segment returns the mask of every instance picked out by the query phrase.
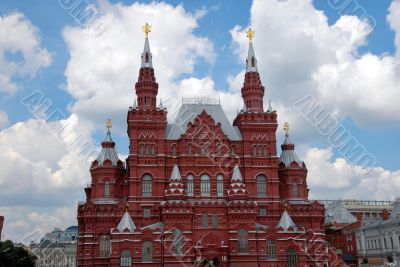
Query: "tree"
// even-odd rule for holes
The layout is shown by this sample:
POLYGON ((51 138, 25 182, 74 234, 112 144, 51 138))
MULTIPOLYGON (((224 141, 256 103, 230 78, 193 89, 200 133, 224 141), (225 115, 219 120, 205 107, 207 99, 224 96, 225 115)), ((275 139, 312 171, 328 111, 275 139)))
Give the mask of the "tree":
POLYGON ((30 254, 28 251, 21 247, 16 247, 13 243, 12 241, 8 240, 7 241, 1 242, 0 243, 0 267, 34 267, 35 265, 35 261, 36 257, 35 256, 30 254))

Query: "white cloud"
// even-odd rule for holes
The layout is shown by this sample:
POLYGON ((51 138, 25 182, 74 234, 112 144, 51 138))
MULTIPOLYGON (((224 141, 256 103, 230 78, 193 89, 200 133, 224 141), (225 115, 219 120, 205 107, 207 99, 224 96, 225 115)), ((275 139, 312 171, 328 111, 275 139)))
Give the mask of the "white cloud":
MULTIPOLYGON (((303 127, 308 124, 292 107, 293 103, 307 95, 311 95, 317 98, 328 110, 342 118, 349 116, 359 125, 366 127, 375 127, 380 124, 389 125, 400 122, 400 114, 397 101, 400 97, 400 57, 386 54, 382 55, 376 55, 369 53, 359 55, 357 50, 367 42, 368 32, 365 22, 354 16, 342 16, 333 25, 329 25, 324 13, 315 9, 311 0, 290 1, 260 0, 254 0, 251 10, 251 26, 256 32, 254 44, 261 77, 266 87, 266 98, 272 98, 276 106, 284 109, 278 109, 279 120, 288 120, 282 117, 282 112, 291 119, 296 131, 300 131, 302 136, 315 137, 315 131, 310 131, 312 127, 303 127)), ((248 45, 243 28, 236 26, 231 31, 233 40, 237 47, 236 51, 241 61, 244 61, 248 45)), ((389 24, 396 32, 397 56, 399 53, 400 20, 399 22, 400 5, 398 1, 393 1, 388 18, 389 24)), ((241 84, 236 81, 241 79, 243 73, 239 73, 236 78, 230 77, 230 84, 234 89, 241 84)))
MULTIPOLYGON (((1 201, 0 208, 0 213, 6 216, 7 224, 4 234, 15 240, 37 227, 48 230, 49 227, 61 226, 75 221, 76 200, 84 200, 84 195, 83 187, 91 181, 88 163, 97 155, 97 151, 85 152, 85 156, 89 156, 88 161, 82 161, 87 157, 81 157, 80 150, 75 148, 75 140, 79 140, 82 145, 85 141, 84 134, 87 129, 74 115, 64 120, 52 122, 32 119, 25 122, 20 122, 0 132, 0 161, 1 165, 0 182, 0 197, 1 201), (59 217, 59 212, 65 212, 65 206, 69 210, 73 207, 73 212, 69 212, 70 217, 64 222, 65 217, 59 217), (19 215, 12 214, 17 209, 19 215), (20 229, 19 224, 23 224, 20 229)), ((90 149, 98 149, 98 145, 90 149)))
POLYGON ((0 110, 0 130, 4 129, 7 126, 9 122, 8 114, 4 111, 0 110))
POLYGON ((64 38, 67 43, 71 57, 66 71, 67 81, 66 90, 77 100, 71 107, 71 111, 95 127, 102 125, 105 118, 111 117, 120 132, 125 132, 125 118, 128 107, 133 104, 135 93, 134 86, 136 82, 140 65, 140 57, 144 43, 144 37, 141 27, 146 20, 153 26, 150 35, 150 43, 157 82, 159 83, 159 98, 164 99, 175 100, 173 105, 179 102, 183 95, 194 95, 193 88, 187 85, 203 85, 209 87, 197 90, 199 94, 203 94, 205 89, 212 95, 219 95, 214 89, 208 86, 215 86, 209 77, 199 78, 189 78, 179 81, 180 75, 192 73, 196 63, 201 58, 212 64, 215 57, 213 45, 207 38, 196 36, 193 32, 197 26, 197 22, 204 13, 204 9, 193 14, 184 10, 181 5, 174 7, 165 3, 157 3, 124 5, 120 4, 114 5, 106 2, 101 5, 102 16, 97 18, 97 22, 107 26, 106 30, 98 37, 94 37, 79 27, 69 27, 64 30, 64 38))
POLYGON ((10 93, 14 92, 18 89, 18 85, 12 80, 16 77, 35 77, 39 69, 50 65, 51 61, 51 55, 45 48, 41 47, 41 42, 37 28, 30 23, 22 13, 15 12, 2 17, 0 15, 0 91, 4 91, 10 93))
POLYGON ((397 197, 400 190, 400 170, 394 171, 390 171, 380 167, 374 167, 371 171, 367 173, 360 166, 351 164, 343 158, 339 157, 335 159, 331 148, 322 149, 316 148, 309 148, 306 153, 304 159, 307 165, 308 171, 308 184, 310 188, 310 197, 314 199, 360 199, 383 200, 393 200, 397 197))

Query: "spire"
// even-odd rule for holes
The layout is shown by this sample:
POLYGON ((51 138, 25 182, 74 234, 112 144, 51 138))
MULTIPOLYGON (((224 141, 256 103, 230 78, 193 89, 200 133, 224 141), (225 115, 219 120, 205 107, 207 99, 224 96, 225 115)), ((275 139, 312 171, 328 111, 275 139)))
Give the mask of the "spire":
POLYGON ((128 210, 126 210, 125 213, 122 218, 120 222, 117 227, 117 228, 121 234, 127 230, 132 233, 135 231, 136 227, 136 226, 133 221, 130 215, 129 214, 128 210))
POLYGON ((151 31, 151 25, 149 25, 146 21, 146 24, 142 27, 145 34, 145 41, 144 48, 143 52, 141 56, 141 61, 142 59, 141 66, 143 68, 147 68, 145 67, 153 68, 152 61, 152 55, 150 51, 150 47, 148 39, 148 35, 151 31))
POLYGON ((111 137, 111 133, 110 129, 112 128, 112 123, 111 119, 107 119, 106 124, 107 130, 105 140, 101 143, 102 147, 102 148, 96 160, 100 166, 107 160, 111 161, 112 165, 113 166, 117 166, 117 164, 119 160, 118 155, 115 148, 115 143, 112 139, 111 137))
POLYGON ((246 60, 246 70, 244 84, 241 91, 244 101, 246 108, 249 112, 264 112, 263 105, 264 88, 261 82, 257 66, 257 60, 254 52, 252 40, 253 40, 255 32, 250 28, 246 32, 247 36, 249 40, 249 45, 248 54, 246 60))
POLYGON ((302 167, 303 161, 301 161, 295 152, 294 149, 295 146, 290 139, 289 134, 289 126, 288 122, 285 122, 284 125, 285 135, 285 139, 282 145, 281 146, 282 152, 280 158, 280 163, 284 163, 285 167, 289 168, 292 162, 296 162, 299 166, 300 167, 302 167))
POLYGON ((250 27, 247 32, 246 30, 247 37, 249 38, 249 44, 248 55, 246 59, 246 72, 258 72, 257 66, 257 62, 254 51, 253 47, 252 40, 254 37, 255 33, 250 27))
POLYGON ((297 228, 295 224, 290 216, 286 210, 285 208, 285 210, 282 214, 277 226, 278 230, 279 228, 281 229, 285 232, 289 232, 287 231, 291 228, 294 230, 292 231, 297 231, 297 228))
POLYGON ((138 102, 138 109, 152 110, 156 109, 156 99, 158 91, 158 84, 155 77, 152 62, 152 53, 150 52, 150 48, 148 35, 151 31, 151 27, 147 22, 143 27, 143 31, 145 34, 145 40, 143 53, 141 55, 141 68, 140 68, 138 80, 135 86, 138 102))

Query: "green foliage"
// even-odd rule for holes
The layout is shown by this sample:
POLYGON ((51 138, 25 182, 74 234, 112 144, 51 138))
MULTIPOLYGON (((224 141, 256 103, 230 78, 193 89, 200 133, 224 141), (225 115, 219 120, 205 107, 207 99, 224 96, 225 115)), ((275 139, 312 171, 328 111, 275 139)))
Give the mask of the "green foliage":
POLYGON ((32 255, 22 247, 18 247, 14 246, 13 242, 9 240, 2 242, 0 242, 0 267, 34 267, 35 265, 35 261, 36 257, 32 255))

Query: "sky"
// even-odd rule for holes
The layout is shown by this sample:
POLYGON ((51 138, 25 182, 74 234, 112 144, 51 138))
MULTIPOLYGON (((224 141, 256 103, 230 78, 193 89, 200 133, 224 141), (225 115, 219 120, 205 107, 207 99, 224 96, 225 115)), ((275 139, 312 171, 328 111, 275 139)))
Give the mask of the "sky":
POLYGON ((283 123, 289 121, 291 138, 296 144, 296 152, 307 165, 310 199, 354 199, 393 200, 400 195, 400 166, 398 158, 400 126, 400 0, 352 0, 348 1, 314 0, 174 1, 58 0, 2 0, 0 7, 0 213, 6 217, 3 237, 23 242, 57 227, 64 228, 76 224, 77 201, 85 200, 83 188, 90 182, 89 164, 95 157, 105 133, 105 119, 113 119, 112 137, 116 142, 120 158, 124 159, 128 152, 128 139, 126 133, 126 112, 135 99, 134 85, 137 79, 144 39, 141 27, 145 22, 151 23, 150 44, 159 91, 158 97, 168 109, 168 117, 171 122, 183 97, 210 97, 219 99, 231 121, 243 106, 240 91, 243 82, 248 43, 245 32, 250 26, 255 32, 253 43, 262 81, 265 87, 264 106, 270 100, 279 117, 278 145, 284 140, 283 123), (82 18, 80 11, 86 8, 90 13, 82 18))

